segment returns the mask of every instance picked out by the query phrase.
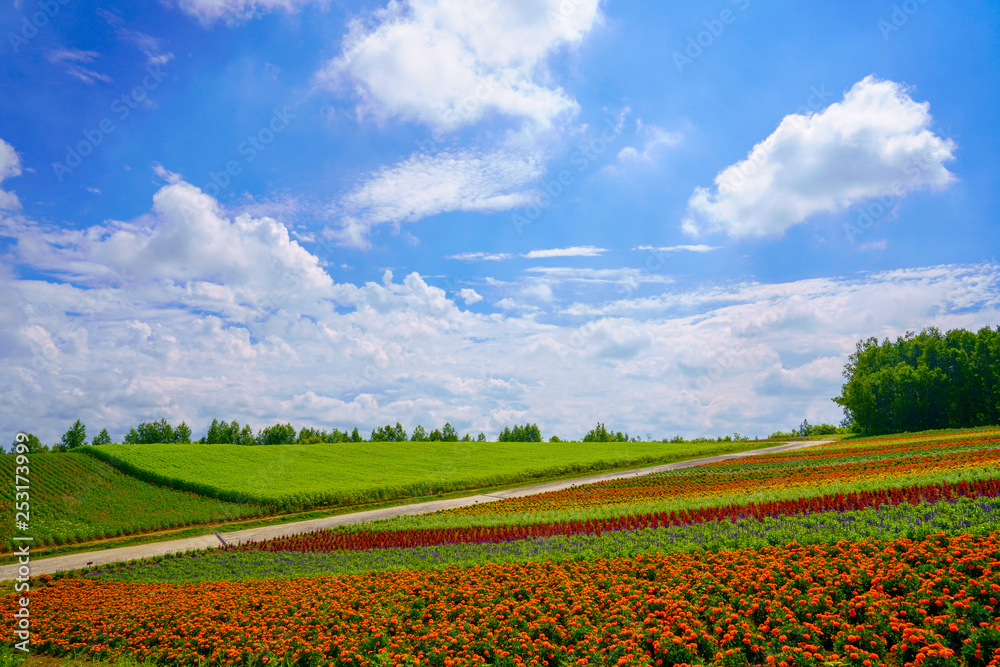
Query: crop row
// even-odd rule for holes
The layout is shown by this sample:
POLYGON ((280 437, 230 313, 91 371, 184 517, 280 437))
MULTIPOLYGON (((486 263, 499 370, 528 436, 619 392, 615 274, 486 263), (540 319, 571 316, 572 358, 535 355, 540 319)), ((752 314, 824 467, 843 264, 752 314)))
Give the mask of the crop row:
POLYGON ((460 543, 416 547, 324 552, 201 551, 117 564, 87 571, 83 576, 109 581, 164 582, 290 578, 294 577, 351 574, 421 568, 438 568, 451 565, 472 566, 501 562, 529 562, 578 558, 594 559, 652 553, 734 550, 789 544, 827 544, 845 540, 910 538, 920 540, 932 534, 987 533, 1000 527, 1000 498, 964 498, 953 501, 889 506, 851 511, 840 511, 720 521, 588 535, 581 534, 490 543, 460 543))
POLYGON ((402 499, 499 485, 625 466, 638 466, 746 450, 764 444, 740 442, 684 443, 636 442, 547 443, 541 448, 538 443, 511 442, 495 443, 458 442, 319 443, 312 445, 245 446, 228 444, 111 445, 81 448, 84 454, 95 457, 137 479, 229 502, 268 504, 287 511, 324 506, 341 506, 402 499))
POLYGON ((598 534, 610 531, 633 530, 738 519, 749 517, 760 518, 804 513, 857 510, 903 503, 936 502, 964 497, 1000 497, 1000 479, 987 479, 967 482, 933 484, 881 490, 834 494, 789 500, 721 506, 620 517, 518 525, 474 526, 455 528, 425 528, 394 530, 319 531, 230 547, 234 549, 271 551, 327 551, 409 547, 461 543, 491 543, 559 535, 598 534))
MULTIPOLYGON (((28 482, 31 511, 30 522, 35 546, 56 545, 122 536, 131 534, 262 515, 272 511, 265 506, 232 504, 146 483, 122 474, 111 467, 89 457, 76 454, 36 454, 30 456, 28 482)), ((0 478, 7 480, 0 487, 0 504, 7 534, 13 534, 13 513, 15 460, 14 456, 0 456, 0 478)), ((0 550, 10 550, 13 544, 5 540, 0 550)))
POLYGON ((913 477, 946 471, 979 468, 995 468, 1000 462, 1000 448, 994 449, 967 449, 877 460, 860 460, 794 467, 754 467, 717 470, 708 465, 684 472, 670 472, 605 482, 448 510, 448 514, 465 516, 506 515, 524 514, 556 510, 631 505, 683 498, 732 496, 744 494, 749 490, 787 489, 795 487, 813 487, 823 484, 861 481, 870 482, 896 478, 913 477))
MULTIPOLYGON (((972 434, 965 433, 946 436, 909 437, 895 440, 834 442, 789 452, 761 455, 753 464, 770 464, 786 462, 810 462, 848 457, 852 458, 873 457, 910 456, 918 453, 942 450, 957 450, 971 448, 983 449, 1000 447, 1000 434, 991 432, 972 434)), ((718 467, 733 466, 733 461, 725 460, 704 465, 706 467, 718 467)))
MULTIPOLYGON (((171 665, 440 665, 664 665, 701 664, 731 667, 750 664, 797 665, 994 666, 1000 664, 1000 534, 940 536, 921 541, 866 541, 698 554, 655 554, 624 558, 458 568, 281 581, 138 585, 63 578, 32 593, 31 608, 36 650, 56 655, 117 656, 123 654, 171 665)), ((0 598, 0 628, 10 637, 15 599, 0 598)))

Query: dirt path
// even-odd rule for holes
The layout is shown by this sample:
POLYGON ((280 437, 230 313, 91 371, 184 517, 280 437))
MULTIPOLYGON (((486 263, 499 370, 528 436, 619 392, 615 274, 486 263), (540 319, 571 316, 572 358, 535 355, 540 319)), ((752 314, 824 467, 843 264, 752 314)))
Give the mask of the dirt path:
MULTIPOLYGON (((688 468, 704 464, 780 452, 832 442, 831 441, 796 441, 773 447, 689 460, 675 463, 540 484, 458 498, 418 503, 271 526, 265 526, 221 534, 226 543, 260 541, 344 525, 361 523, 401 516, 419 515, 441 510, 565 489, 569 487, 640 476, 658 472, 688 468)), ((183 539, 60 556, 30 561, 31 575, 48 574, 186 551, 220 547, 221 543, 215 535, 208 535, 183 539)), ((0 566, 0 581, 17 578, 18 564, 0 566)))

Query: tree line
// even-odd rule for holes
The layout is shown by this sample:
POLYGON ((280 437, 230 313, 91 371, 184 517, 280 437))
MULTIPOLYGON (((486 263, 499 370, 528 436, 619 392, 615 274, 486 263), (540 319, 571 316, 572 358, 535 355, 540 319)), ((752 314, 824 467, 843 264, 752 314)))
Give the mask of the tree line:
POLYGON ((943 334, 936 328, 925 329, 919 334, 909 332, 892 342, 887 338, 880 343, 875 336, 858 342, 843 371, 846 381, 839 396, 832 399, 845 410, 845 421, 862 433, 874 434, 994 425, 1000 423, 1000 327, 993 329, 986 327, 975 333, 962 329, 955 329, 943 334))
MULTIPOLYGON (((139 423, 126 433, 122 442, 128 444, 196 443, 205 444, 269 445, 365 442, 486 442, 487 436, 481 432, 475 437, 468 433, 461 436, 449 422, 428 432, 422 425, 417 425, 409 435, 400 422, 375 428, 366 440, 356 426, 351 432, 334 428, 330 430, 307 427, 298 430, 289 423, 277 423, 254 432, 250 425, 232 421, 213 419, 205 435, 196 441, 191 439, 191 430, 184 421, 175 426, 164 419, 139 423)), ((28 452, 66 452, 85 445, 107 445, 113 441, 105 428, 88 443, 86 437, 86 426, 78 418, 56 444, 45 446, 34 434, 26 433, 28 452)), ((531 422, 521 425, 505 426, 496 438, 500 442, 545 442, 539 426, 531 422)), ((635 442, 643 440, 625 432, 608 429, 603 422, 599 422, 580 439, 584 442, 635 442)), ((802 427, 789 433, 779 432, 772 434, 772 438, 790 437, 821 434, 841 430, 829 425, 811 426, 805 420, 802 427)), ((733 436, 701 437, 688 440, 680 436, 659 441, 664 443, 707 442, 721 442, 750 440, 736 432, 733 436)), ((552 435, 548 442, 564 442, 558 436, 552 435)), ((647 434, 646 441, 653 441, 651 434, 647 434)))

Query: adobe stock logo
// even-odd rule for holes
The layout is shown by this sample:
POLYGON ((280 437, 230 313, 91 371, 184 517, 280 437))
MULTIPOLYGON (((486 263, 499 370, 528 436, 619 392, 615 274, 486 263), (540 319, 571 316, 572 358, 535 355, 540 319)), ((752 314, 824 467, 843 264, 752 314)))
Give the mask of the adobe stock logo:
MULTIPOLYGON (((52 168, 60 184, 66 175, 70 174, 83 163, 84 158, 92 154, 103 141, 118 128, 111 115, 101 119, 94 128, 82 130, 83 139, 72 145, 66 145, 66 155, 63 162, 52 162, 52 168)), ((139 105, 146 103, 150 92, 156 89, 164 81, 168 74, 162 70, 159 64, 146 66, 146 73, 140 84, 135 86, 128 92, 114 99, 110 106, 110 111, 120 122, 124 122, 139 105)))
MULTIPOLYGON (((687 44, 683 52, 675 50, 671 56, 678 72, 683 73, 684 69, 703 55, 706 50, 710 48, 725 31, 727 26, 736 22, 738 15, 731 9, 725 8, 715 17, 702 21, 704 29, 696 34, 687 36, 687 44)), ((741 12, 745 12, 750 5, 751 0, 731 0, 732 4, 736 5, 741 12)))
POLYGON ((49 24, 50 20, 56 17, 64 5, 68 4, 69 0, 41 0, 37 3, 40 9, 29 16, 23 16, 19 32, 8 32, 7 37, 15 55, 25 45, 38 34, 39 30, 49 24))
MULTIPOLYGON (((249 165, 290 125, 289 121, 295 119, 297 115, 286 105, 281 110, 273 109, 271 119, 254 133, 247 136, 236 148, 237 153, 243 157, 243 163, 249 165)), ((232 183, 233 178, 241 174, 244 168, 240 161, 235 159, 230 159, 225 164, 223 169, 217 172, 209 171, 210 182, 206 182, 202 187, 202 191, 215 198, 232 183)))

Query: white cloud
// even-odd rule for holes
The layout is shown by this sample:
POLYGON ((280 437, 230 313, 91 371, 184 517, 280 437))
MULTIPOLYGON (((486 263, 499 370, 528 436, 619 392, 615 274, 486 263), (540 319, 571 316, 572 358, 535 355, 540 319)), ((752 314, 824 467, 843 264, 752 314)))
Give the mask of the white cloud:
POLYGON ((860 245, 858 249, 862 251, 881 251, 886 249, 888 244, 887 240, 883 239, 883 240, 874 241, 860 245))
POLYGON ((929 103, 916 103, 903 85, 869 76, 853 86, 842 100, 813 115, 787 115, 771 135, 752 149, 747 158, 724 169, 715 177, 715 188, 697 188, 690 199, 683 229, 692 234, 719 230, 734 237, 776 236, 818 214, 838 211, 886 193, 897 199, 923 187, 944 188, 956 179, 943 165, 954 158, 955 142, 936 136, 930 129, 929 103))
POLYGON ((271 218, 254 218, 244 215, 231 220, 224 216, 217 202, 190 184, 178 180, 163 187, 153 196, 153 213, 131 222, 115 222, 83 230, 45 231, 37 228, 18 239, 18 250, 23 260, 40 269, 81 284, 101 285, 118 275, 185 285, 192 295, 225 294, 230 306, 254 306, 276 290, 292 292, 329 287, 332 280, 319 266, 316 259, 290 238, 285 226, 271 218), (217 290, 210 285, 223 286, 217 290))
POLYGON ((592 268, 568 267, 530 267, 525 272, 556 282, 603 283, 621 283, 628 284, 651 283, 668 284, 674 280, 668 276, 655 274, 633 268, 596 269, 592 268))
POLYGON ((341 56, 328 63, 316 77, 320 82, 333 85, 350 78, 363 101, 361 109, 380 118, 397 117, 415 120, 445 131, 476 122, 491 111, 546 126, 559 116, 576 111, 578 104, 560 88, 549 84, 544 67, 545 59, 562 46, 579 42, 599 18, 599 0, 541 0, 537 2, 504 2, 470 3, 459 0, 395 0, 374 14, 372 24, 359 19, 353 22, 341 56))
POLYGON ((464 261, 501 261, 509 259, 514 256, 508 253, 491 253, 478 251, 476 252, 467 252, 449 256, 445 259, 450 259, 464 261))
POLYGON ((638 121, 640 135, 646 138, 641 148, 628 146, 620 150, 617 155, 618 161, 624 164, 631 163, 640 163, 651 164, 657 161, 665 148, 675 146, 683 140, 683 133, 667 131, 653 125, 644 125, 641 121, 638 121))
POLYGON ((276 422, 367 430, 385 422, 439 427, 449 420, 461 430, 495 435, 507 424, 537 421, 545 433, 578 438, 598 419, 619 429, 662 437, 739 432, 763 435, 801 422, 837 421, 840 411, 829 399, 840 390, 840 370, 859 338, 897 336, 927 326, 975 329, 1000 322, 1000 265, 932 266, 844 278, 822 278, 779 284, 710 285, 686 290, 676 286, 656 297, 563 307, 552 291, 560 281, 578 281, 590 291, 595 282, 620 279, 620 270, 544 267, 514 284, 490 279, 477 289, 463 288, 453 298, 414 272, 398 279, 388 270, 369 283, 336 283, 319 268, 317 259, 291 240, 281 220, 234 215, 181 180, 161 187, 147 216, 74 232, 50 230, 33 223, 16 232, 16 241, 0 271, 0 422, 8 425, 0 440, 9 442, 15 428, 27 428, 51 443, 79 416, 92 431, 107 427, 116 439, 140 421, 164 417, 203 432, 212 418, 238 419, 257 428, 276 422), (455 302, 493 302, 495 291, 505 295, 491 312, 473 312, 455 302), (74 284, 15 277, 36 272, 65 274, 74 284))
POLYGON ((607 252, 607 249, 590 246, 574 246, 574 247, 550 249, 534 250, 520 256, 531 259, 562 257, 595 257, 607 252))
POLYGON ((134 44, 147 58, 147 64, 152 65, 164 65, 174 58, 173 53, 165 51, 160 40, 142 32, 124 28, 120 28, 118 32, 119 37, 134 44))
POLYGON ((479 251, 462 253, 446 257, 446 259, 454 259, 464 261, 500 261, 512 259, 516 257, 532 259, 564 257, 598 257, 609 250, 592 246, 573 246, 575 247, 535 250, 516 255, 509 253, 494 253, 479 251))
POLYGON ((532 193, 524 188, 543 173, 541 154, 503 151, 481 154, 470 151, 434 155, 415 154, 405 161, 391 167, 384 167, 370 177, 359 187, 342 198, 331 212, 338 217, 338 226, 328 231, 342 245, 365 247, 369 245, 368 234, 372 227, 382 224, 408 222, 450 211, 491 213, 525 205, 530 202, 532 193))
MULTIPOLYGON (((0 138, 0 185, 8 178, 19 176, 22 172, 20 158, 13 146, 0 138)), ((18 198, 15 193, 6 191, 0 188, 0 211, 5 210, 15 210, 20 208, 20 203, 18 198)))
POLYGON ((230 23, 246 20, 263 13, 280 9, 290 12, 314 0, 178 0, 177 4, 181 10, 199 20, 203 25, 207 26, 219 20, 223 20, 230 23))
POLYGON ((720 249, 722 246, 711 246, 703 244, 695 245, 656 246, 646 245, 636 246, 633 250, 658 252, 659 253, 666 253, 687 251, 688 252, 705 253, 720 249))
POLYGON ((469 288, 464 288, 459 290, 458 294, 468 306, 480 302, 484 298, 473 289, 469 288))
POLYGON ((98 81, 109 83, 113 82, 113 78, 84 66, 92 62, 101 55, 98 52, 64 48, 50 50, 45 56, 50 63, 60 65, 65 63, 65 71, 72 76, 88 84, 92 84, 98 81))

